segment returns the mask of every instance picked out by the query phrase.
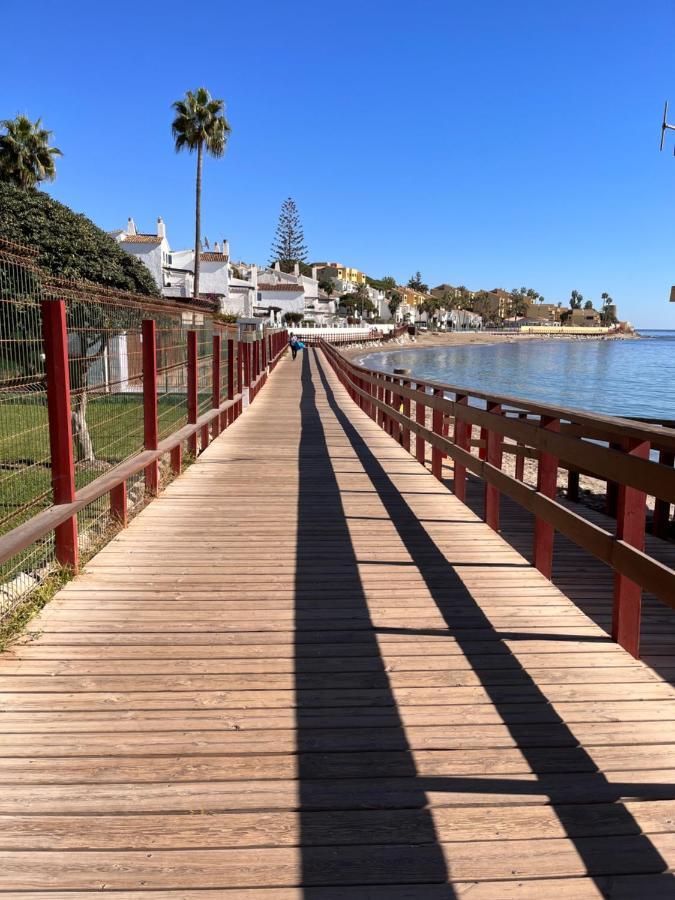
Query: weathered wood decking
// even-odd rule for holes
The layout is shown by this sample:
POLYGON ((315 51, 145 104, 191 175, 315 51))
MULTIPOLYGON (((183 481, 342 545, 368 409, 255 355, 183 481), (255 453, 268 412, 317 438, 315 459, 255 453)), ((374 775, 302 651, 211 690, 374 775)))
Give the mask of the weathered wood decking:
POLYGON ((464 897, 479 900, 522 898, 675 897, 675 880, 667 872, 675 859, 675 691, 659 675, 612 644, 601 629, 433 478, 349 400, 324 360, 313 352, 283 361, 255 403, 194 465, 89 564, 30 627, 37 635, 0 659, 0 897, 88 899, 109 893, 123 900, 244 898, 250 900, 407 900, 464 897))

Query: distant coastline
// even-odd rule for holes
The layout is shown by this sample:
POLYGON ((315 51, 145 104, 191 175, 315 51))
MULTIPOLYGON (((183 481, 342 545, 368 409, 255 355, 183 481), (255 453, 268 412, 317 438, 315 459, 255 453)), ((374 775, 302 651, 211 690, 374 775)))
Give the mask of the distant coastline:
POLYGON ((361 358, 378 353, 390 353, 400 349, 408 351, 423 349, 471 345, 504 344, 529 341, 613 341, 638 340, 642 338, 642 334, 591 334, 587 335, 553 334, 523 334, 516 332, 488 332, 461 331, 457 332, 430 332, 419 334, 414 340, 405 335, 396 342, 388 342, 377 346, 345 348, 342 352, 351 359, 361 358))

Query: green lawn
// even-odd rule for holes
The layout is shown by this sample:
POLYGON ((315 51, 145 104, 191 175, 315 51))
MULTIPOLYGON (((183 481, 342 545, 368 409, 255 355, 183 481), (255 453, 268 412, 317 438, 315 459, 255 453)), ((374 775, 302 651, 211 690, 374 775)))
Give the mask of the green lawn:
MULTIPOLYGON (((42 394, 34 398, 24 395, 4 396, 0 402, 0 533, 5 533, 51 503, 51 480, 47 408, 42 394)), ((119 463, 143 449, 143 400, 141 394, 92 395, 88 401, 87 421, 96 459, 96 464, 76 463, 76 487, 81 488, 102 474, 105 468, 119 463)), ((186 395, 178 393, 161 396, 158 403, 158 417, 160 440, 186 424, 186 395)), ((200 407, 204 405, 204 397, 200 396, 200 407)))

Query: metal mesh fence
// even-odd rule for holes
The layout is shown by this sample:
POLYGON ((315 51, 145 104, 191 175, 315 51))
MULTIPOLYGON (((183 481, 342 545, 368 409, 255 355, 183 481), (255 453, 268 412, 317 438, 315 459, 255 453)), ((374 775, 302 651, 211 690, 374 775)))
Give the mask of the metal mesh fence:
MULTIPOLYGON (((50 453, 44 358, 41 330, 40 302, 43 297, 41 277, 30 250, 7 243, 0 243, 0 534, 6 534, 52 503, 50 453)), ((0 566, 0 615, 12 607, 16 600, 32 589, 54 562, 54 538, 50 536, 0 566)))
MULTIPOLYGON (((153 318, 156 324, 159 440, 166 438, 187 423, 187 331, 196 330, 198 350, 198 414, 210 409, 212 401, 212 340, 215 326, 209 314, 182 308, 162 301, 82 283, 62 282, 41 273, 30 250, 0 240, 0 537, 52 504, 51 466, 44 351, 42 336, 41 300, 65 300, 71 401, 71 416, 76 490, 81 488, 144 449, 142 320, 153 318)), ((6 614, 55 568, 54 534, 50 534, 0 566, 0 617, 6 614)), ((78 513, 79 550, 85 555, 109 535, 113 526, 108 495, 104 495, 78 513)), ((143 472, 126 480, 129 514, 141 507, 146 496, 143 472)), ((217 326, 223 337, 223 400, 227 395, 227 329, 217 326)), ((170 469, 166 460, 159 467, 164 481, 170 469)))

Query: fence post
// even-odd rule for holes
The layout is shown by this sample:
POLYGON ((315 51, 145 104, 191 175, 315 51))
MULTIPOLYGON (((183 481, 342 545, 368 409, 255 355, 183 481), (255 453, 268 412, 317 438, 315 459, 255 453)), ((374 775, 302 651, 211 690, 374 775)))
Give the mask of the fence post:
POLYGON ((123 481, 118 485, 110 490, 110 510, 112 518, 124 529, 128 523, 127 498, 127 490, 126 481, 123 481))
MULTIPOLYGON (((221 335, 213 335, 212 377, 212 407, 214 410, 219 408, 221 403, 220 392, 221 339, 221 335)), ((212 423, 212 429, 213 437, 217 437, 220 432, 220 416, 216 416, 212 423)))
MULTIPOLYGON (((551 579, 552 574, 553 549, 555 532, 552 525, 536 516, 534 528, 534 540, 533 561, 534 565, 546 578, 551 579)), ((555 456, 540 450, 539 455, 537 477, 537 491, 547 497, 552 499, 556 497, 557 485, 558 460, 555 456)), ((540 424, 541 429, 554 432, 560 432, 560 419, 541 415, 540 424)))
POLYGON ((239 394, 240 398, 236 405, 236 413, 235 418, 241 414, 242 405, 243 385, 243 367, 242 342, 238 334, 235 344, 236 350, 236 356, 237 388, 235 393, 239 394))
MULTIPOLYGON (((652 533, 658 537, 665 537, 668 532, 670 521, 670 502, 656 498, 655 501, 655 507, 653 517, 652 533)), ((675 463, 675 455, 672 451, 662 450, 659 453, 659 461, 661 464, 672 468, 675 463)))
MULTIPOLYGON (((158 446, 158 412, 156 336, 156 324, 154 320, 144 319, 142 323, 143 394, 144 408, 144 449, 149 450, 156 450, 158 446)), ((146 490, 152 495, 157 495, 159 488, 159 463, 156 459, 145 468, 145 480, 146 490)))
MULTIPOLYGON (((441 449, 432 445, 432 458, 431 467, 432 473, 439 481, 442 480, 442 464, 443 454, 441 449)), ((439 409, 433 408, 432 413, 432 430, 437 436, 442 436, 443 432, 443 412, 439 409)), ((443 391, 439 388, 435 388, 432 395, 436 398, 443 398, 443 391)))
MULTIPOLYGON (((401 442, 404 449, 409 453, 411 448, 411 433, 409 428, 403 426, 402 431, 402 440, 401 442)), ((402 396, 402 403, 403 409, 402 411, 404 416, 409 419, 411 415, 411 401, 409 396, 402 396)), ((410 383, 405 384, 404 378, 400 378, 400 383, 401 387, 408 388, 410 387, 410 383)))
MULTIPOLYGON (((612 638, 636 658, 639 658, 640 638, 640 626, 642 591, 640 586, 623 575, 614 573, 614 596, 612 626, 612 638)), ((617 526, 616 535, 618 539, 640 550, 644 550, 646 511, 646 496, 642 491, 621 483, 618 488, 617 507, 617 526)), ((649 459, 650 442, 628 437, 625 442, 624 447, 627 454, 642 459, 649 459)))
POLYGON ((240 346, 243 356, 243 382, 245 387, 250 387, 251 383, 251 345, 244 335, 244 339, 240 346))
MULTIPOLYGON (((425 464, 425 438, 416 434, 415 444, 417 461, 423 465, 425 464)), ((423 402, 416 401, 416 423, 426 427, 426 407, 423 402)), ((426 396, 426 387, 417 383, 417 390, 421 395, 426 396)))
MULTIPOLYGON (((460 418, 457 409, 468 405, 468 395, 457 394, 455 398, 454 444, 460 448, 470 453, 471 425, 460 418)), ((466 483, 467 471, 465 466, 455 460, 454 466, 453 489, 455 495, 460 501, 465 502, 466 496, 466 483)))
MULTIPOLYGON (((197 332, 192 330, 187 332, 187 349, 188 353, 187 364, 187 400, 188 424, 196 424, 198 411, 197 356, 197 332)), ((196 457, 197 453, 197 431, 187 439, 188 452, 196 457)))
MULTIPOLYGON (((70 394, 70 383, 65 301, 43 300, 41 304, 42 333, 45 355, 45 360, 53 500, 55 505, 70 503, 75 500, 75 483, 70 394)), ((75 514, 55 529, 55 554, 59 563, 76 571, 78 566, 78 539, 77 518, 75 514)))
MULTIPOLYGON (((494 531, 499 531, 500 523, 500 494, 497 488, 486 480, 484 492, 484 520, 494 531)), ((486 427, 485 436, 485 461, 496 468, 501 468, 502 462, 502 438, 500 434, 486 427)), ((494 415, 499 415, 501 411, 501 405, 487 400, 487 412, 494 415)))
POLYGON ((181 474, 182 466, 182 446, 179 442, 170 452, 170 463, 173 474, 177 477, 181 474))

